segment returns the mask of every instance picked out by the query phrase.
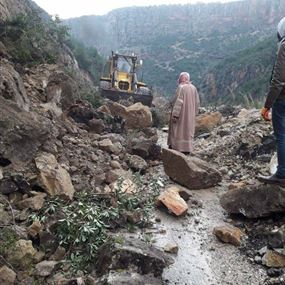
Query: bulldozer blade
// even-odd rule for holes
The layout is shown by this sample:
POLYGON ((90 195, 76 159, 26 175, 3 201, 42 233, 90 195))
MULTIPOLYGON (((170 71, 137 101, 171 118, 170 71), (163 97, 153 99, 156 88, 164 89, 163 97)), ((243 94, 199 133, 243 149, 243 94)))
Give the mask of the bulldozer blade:
POLYGON ((122 91, 107 89, 109 90, 103 89, 101 89, 101 93, 102 97, 105 97, 111 100, 116 102, 122 100, 126 100, 131 99, 135 102, 134 103, 140 102, 145 105, 150 107, 152 104, 153 96, 144 94, 134 93, 122 92, 122 91))

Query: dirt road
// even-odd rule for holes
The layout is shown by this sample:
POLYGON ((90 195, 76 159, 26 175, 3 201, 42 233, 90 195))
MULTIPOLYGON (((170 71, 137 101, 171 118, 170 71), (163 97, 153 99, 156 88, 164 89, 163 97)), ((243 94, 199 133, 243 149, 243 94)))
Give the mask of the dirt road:
MULTIPOLYGON (((165 284, 176 285, 216 285, 220 284, 243 285, 254 285, 263 284, 262 281, 266 276, 266 271, 261 266, 254 263, 249 258, 242 254, 238 248, 231 245, 220 242, 212 233, 214 227, 223 225, 227 223, 228 219, 220 205, 219 200, 219 196, 225 191, 227 184, 212 189, 189 191, 191 195, 190 202, 191 205, 187 215, 180 218, 174 217, 165 212, 158 210, 156 212, 156 219, 162 221, 155 225, 159 230, 152 235, 156 245, 163 248, 168 242, 177 244, 179 249, 177 255, 174 254, 175 262, 172 266, 164 271, 163 277, 165 284)), ((160 133, 160 144, 165 147, 166 137, 166 133, 160 133)), ((165 176, 162 164, 155 171, 156 175, 165 176)), ((168 182, 174 184, 169 179, 168 182)))

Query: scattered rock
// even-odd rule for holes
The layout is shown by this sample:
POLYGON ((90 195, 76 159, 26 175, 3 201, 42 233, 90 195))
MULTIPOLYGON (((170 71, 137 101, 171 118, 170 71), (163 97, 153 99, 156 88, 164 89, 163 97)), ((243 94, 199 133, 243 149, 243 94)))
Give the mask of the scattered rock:
POLYGON ((270 250, 268 250, 265 255, 264 255, 262 259, 262 263, 268 267, 275 267, 279 268, 285 267, 285 255, 283 255, 274 251, 270 250))
POLYGON ((27 228, 23 226, 13 225, 8 229, 12 229, 11 230, 14 236, 18 238, 19 239, 23 239, 27 240, 28 238, 27 228))
POLYGON ((31 240, 18 240, 13 248, 9 249, 9 253, 8 260, 11 264, 15 266, 23 269, 29 267, 31 263, 32 263, 37 252, 34 248, 31 240))
POLYGON ((269 216, 274 213, 280 213, 285 212, 285 188, 273 185, 260 185, 248 186, 234 190, 229 191, 221 196, 220 202, 222 206, 228 213, 233 214, 241 214, 249 218, 256 218, 269 216))
POLYGON ((35 220, 37 221, 34 221, 32 225, 28 228, 28 233, 31 237, 35 238, 39 234, 43 227, 40 222, 41 221, 35 220))
MULTIPOLYGON (((3 171, 1 167, 0 168, 0 180, 2 180, 4 176, 3 175, 3 171)), ((1 189, 0 191, 1 193, 1 189)))
POLYGON ((262 248, 258 250, 258 254, 261 256, 265 255, 266 251, 267 253, 268 248, 269 247, 266 246, 262 247, 262 248))
POLYGON ((147 168, 148 167, 147 163, 144 159, 139 156, 135 155, 127 155, 127 161, 128 165, 131 169, 135 171, 144 172, 147 168))
POLYGON ((178 245, 173 243, 167 243, 164 247, 164 251, 168 253, 177 254, 178 252, 178 245))
POLYGON ((99 119, 97 119, 93 118, 92 120, 88 121, 89 131, 99 134, 101 134, 105 129, 106 128, 104 123, 103 120, 99 119))
POLYGON ((6 226, 12 223, 12 218, 11 214, 7 211, 6 212, 5 207, 4 205, 0 203, 0 226, 6 226))
POLYGON ((268 235, 268 242, 269 246, 273 247, 274 248, 280 248, 284 246, 285 244, 285 225, 282 225, 281 227, 275 230, 272 230, 268 235))
POLYGON ((243 234, 241 230, 238 228, 230 226, 221 226, 219 227, 215 227, 213 231, 214 234, 222 241, 226 243, 229 243, 236 246, 240 246, 241 242, 241 238, 243 234))
POLYGON ((135 183, 130 179, 124 179, 120 181, 116 181, 112 188, 117 190, 118 191, 122 193, 133 194, 137 192, 137 187, 135 183))
POLYGON ((203 133, 208 133, 212 131, 217 125, 221 123, 222 115, 222 114, 218 112, 213 112, 215 113, 205 113, 197 116, 196 120, 195 135, 199 135, 203 133))
POLYGON ((96 265, 96 269, 99 275, 103 275, 107 273, 110 269, 115 270, 121 270, 131 268, 135 268, 139 274, 147 274, 151 273, 155 276, 161 276, 163 269, 173 263, 172 259, 160 250, 153 246, 136 239, 131 239, 122 237, 117 241, 112 241, 105 244, 99 249, 98 260, 96 265))
POLYGON ((126 211, 124 214, 124 215, 126 222, 128 222, 132 224, 138 224, 143 221, 143 217, 144 217, 142 210, 136 210, 132 211, 126 211))
POLYGON ((130 173, 122 169, 113 169, 109 171, 106 174, 106 182, 109 184, 115 183, 119 178, 123 178, 122 179, 130 176, 130 173))
POLYGON ((56 237, 53 233, 46 231, 48 230, 44 230, 39 233, 40 241, 40 245, 44 248, 46 253, 54 253, 58 247, 59 245, 57 241, 56 237))
POLYGON ((127 271, 115 272, 117 271, 110 271, 107 275, 102 277, 98 282, 98 284, 96 281, 96 285, 161 285, 163 284, 161 279, 157 278, 152 275, 149 274, 143 275, 133 272, 127 271))
POLYGON ((46 194, 44 193, 38 193, 36 196, 25 199, 24 199, 16 204, 17 207, 22 210, 27 209, 35 210, 39 210, 43 207, 45 200, 46 194))
POLYGON ((209 163, 205 162, 198 158, 194 157, 188 157, 177 151, 168 149, 163 149, 162 153, 162 157, 165 173, 172 179, 176 182, 190 189, 203 189, 212 187, 218 184, 222 179, 221 174, 216 170, 209 165, 209 163))
POLYGON ((280 268, 269 268, 267 271, 267 275, 270 277, 278 277, 284 274, 284 269, 280 268))
POLYGON ((135 129, 143 129, 151 126, 152 124, 152 115, 150 109, 146 106, 141 103, 135 103, 127 108, 126 111, 126 117, 124 118, 126 121, 126 125, 128 128, 135 129))
MULTIPOLYGON (((118 145, 114 145, 110 139, 105 139, 101 141, 100 141, 98 145, 98 147, 104 151, 106 151, 110 153, 117 154, 119 154, 121 151, 121 144, 119 148, 118 145)), ((117 144, 119 144, 118 142, 117 144)))
POLYGON ((126 120, 126 127, 132 129, 143 129, 151 126, 152 124, 152 115, 150 109, 146 106, 141 103, 136 103, 128 107, 123 106, 118 103, 109 101, 107 105, 110 111, 113 116, 119 116, 126 120))
POLYGON ((6 266, 4 266, 0 268, 0 284, 3 285, 14 285, 14 284, 16 280, 16 273, 12 270, 6 266))
POLYGON ((242 181, 238 182, 229 184, 228 189, 230 190, 234 190, 245 187, 246 186, 246 182, 245 181, 242 181))
POLYGON ((161 157, 161 147, 149 139, 144 139, 144 140, 132 142, 132 153, 141 157, 145 159, 150 159, 154 160, 162 158, 161 157))
POLYGON ((111 160, 110 165, 113 169, 121 169, 122 168, 120 163, 117 161, 112 161, 111 160))
POLYGON ((255 256, 254 258, 254 262, 257 264, 262 264, 262 260, 261 256, 255 256))
POLYGON ((30 186, 29 184, 22 176, 18 175, 3 179, 0 183, 0 193, 7 195, 20 191, 25 193, 26 191, 27 193, 30 188, 30 186))
POLYGON ((163 205, 171 212, 177 216, 180 216, 185 214, 188 210, 188 206, 184 199, 179 195, 180 190, 181 189, 175 186, 170 186, 162 194, 161 193, 157 199, 156 205, 159 206, 163 205))
POLYGON ((127 110, 126 112, 126 107, 116 102, 110 101, 108 101, 107 105, 104 109, 111 113, 114 116, 119 116, 123 118, 127 117, 126 116, 127 110))
POLYGON ((53 103, 61 107, 62 107, 62 109, 66 110, 73 105, 78 98, 78 85, 76 81, 70 76, 66 74, 62 71, 60 70, 56 70, 50 74, 45 91, 46 93, 47 102, 53 103))
POLYGON ((40 172, 39 177, 39 181, 48 194, 52 196, 60 196, 72 200, 75 191, 73 186, 71 180, 69 173, 63 168, 59 164, 53 154, 44 153, 35 159, 36 165, 40 172))
POLYGON ((36 272, 35 270, 35 275, 43 277, 47 277, 47 276, 51 275, 55 268, 58 263, 59 262, 53 261, 43 261, 35 265, 36 272))
POLYGON ((60 246, 59 246, 54 253, 50 256, 49 260, 54 261, 59 261, 63 260, 66 254, 66 252, 65 248, 64 248, 60 246))

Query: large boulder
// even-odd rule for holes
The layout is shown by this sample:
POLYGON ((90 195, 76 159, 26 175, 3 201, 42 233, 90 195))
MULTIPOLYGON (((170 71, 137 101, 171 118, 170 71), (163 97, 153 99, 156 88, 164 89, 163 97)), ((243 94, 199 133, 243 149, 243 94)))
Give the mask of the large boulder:
POLYGON ((152 124, 152 115, 150 109, 146 106, 141 103, 137 103, 133 105, 132 105, 127 108, 126 121, 126 126, 131 129, 143 129, 151 126, 152 124))
POLYGON ((177 151, 168 149, 162 149, 162 157, 165 173, 172 179, 176 182, 190 189, 204 189, 212 187, 218 184, 222 179, 220 172, 216 170, 207 163, 197 157, 187 156, 177 151))
POLYGON ((40 172, 39 175, 39 181, 48 194, 52 196, 60 196, 72 200, 75 190, 71 181, 69 173, 62 167, 58 163, 53 154, 44 153, 36 158, 35 159, 36 166, 40 172))
POLYGON ((56 72, 52 73, 48 79, 48 82, 45 90, 46 94, 47 102, 56 104, 56 105, 61 107, 66 110, 67 109, 72 105, 75 103, 76 99, 79 99, 78 90, 78 88, 76 82, 69 76, 63 72, 61 71, 54 71, 56 72))
POLYGON ((218 112, 213 112, 215 113, 205 113, 198 116, 197 115, 196 121, 195 134, 198 135, 206 132, 206 133, 210 132, 219 124, 220 124, 222 118, 222 114, 218 112))
POLYGON ((23 111, 17 104, 0 96, 0 139, 0 158, 10 161, 14 168, 30 163, 41 146, 48 141, 50 141, 53 137, 57 135, 57 132, 51 122, 51 121, 35 113, 23 111))
POLYGON ((223 195, 221 197, 220 201, 222 206, 228 213, 233 214, 241 214, 249 218, 256 218, 269 216, 274 213, 281 213, 285 212, 285 188, 273 185, 268 185, 254 185, 248 186, 234 190, 229 191, 223 195))
POLYGON ((133 239, 122 237, 122 238, 108 242, 99 249, 98 258, 96 269, 98 274, 102 275, 106 274, 109 270, 115 270, 117 271, 132 268, 136 270, 140 274, 154 274, 154 276, 161 276, 163 269, 173 263, 172 258, 168 256, 162 251, 151 245, 147 244, 141 240, 133 239))
POLYGON ((126 107, 118 103, 114 102, 108 102, 108 107, 110 111, 113 116, 119 116, 123 118, 126 122, 126 127, 132 129, 143 129, 151 126, 152 124, 152 115, 150 109, 146 106, 141 103, 136 103, 128 107, 126 107))
POLYGON ((125 117, 127 113, 126 109, 128 108, 116 102, 110 101, 108 101, 106 108, 108 109, 112 116, 119 116, 123 118, 125 118, 125 117))

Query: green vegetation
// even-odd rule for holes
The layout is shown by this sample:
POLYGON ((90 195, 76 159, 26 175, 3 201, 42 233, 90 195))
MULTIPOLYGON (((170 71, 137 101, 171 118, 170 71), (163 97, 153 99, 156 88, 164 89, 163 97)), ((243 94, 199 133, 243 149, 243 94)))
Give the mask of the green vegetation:
POLYGON ((37 12, 31 12, 27 14, 21 14, 10 20, 0 22, 0 36, 8 52, 12 57, 14 62, 30 66, 45 63, 55 64, 59 62, 61 53, 65 45, 69 46, 78 62, 80 68, 88 72, 95 84, 99 82, 100 73, 102 69, 103 61, 95 48, 88 48, 78 41, 70 37, 69 28, 65 25, 63 25, 59 18, 55 17, 54 19, 43 17, 37 12))
POLYGON ((80 92, 79 98, 80 96, 81 100, 85 100, 89 102, 94 107, 92 108, 97 108, 101 106, 102 106, 102 98, 99 92, 99 91, 93 89, 83 88, 80 92))
POLYGON ((91 76, 94 82, 97 84, 99 83, 100 75, 101 72, 103 67, 103 60, 101 56, 100 56, 95 48, 91 47, 87 47, 81 42, 73 38, 69 38, 68 45, 71 49, 78 62, 80 68, 88 72, 91 76))
POLYGON ((74 271, 79 270, 88 270, 88 264, 95 258, 99 247, 108 239, 109 231, 113 231, 120 227, 126 227, 131 230, 134 226, 142 226, 149 221, 150 214, 153 207, 155 197, 158 195, 159 185, 158 180, 152 180, 147 186, 142 183, 140 176, 134 176, 134 179, 137 191, 134 193, 128 193, 123 191, 123 180, 119 181, 117 186, 111 194, 99 194, 86 191, 77 193, 77 195, 72 203, 61 200, 59 198, 51 199, 39 213, 30 217, 33 220, 37 219, 44 223, 49 217, 54 216, 60 217, 54 232, 59 242, 67 251, 67 259, 74 271), (131 219, 129 215, 134 215, 140 217, 137 219, 131 219))
POLYGON ((56 17, 55 20, 48 19, 44 21, 37 12, 31 12, 28 14, 21 14, 14 18, 8 21, 0 22, 0 36, 9 53, 15 61, 21 64, 27 64, 32 65, 42 63, 54 63, 57 61, 59 54, 59 49, 65 42, 68 36, 68 27, 61 25, 60 20, 56 17))
POLYGON ((0 256, 5 257, 6 257, 9 252, 13 249, 17 240, 15 233, 9 228, 7 227, 5 227, 1 229, 0 234, 0 256))
POLYGON ((209 89, 203 90, 208 96, 205 97, 210 104, 241 104, 247 107, 259 107, 263 102, 268 89, 273 65, 274 64, 276 49, 276 41, 274 37, 270 37, 265 40, 261 41, 251 48, 238 52, 233 56, 226 59, 210 70, 211 73, 215 75, 216 86, 219 91, 216 98, 211 98, 209 89))

